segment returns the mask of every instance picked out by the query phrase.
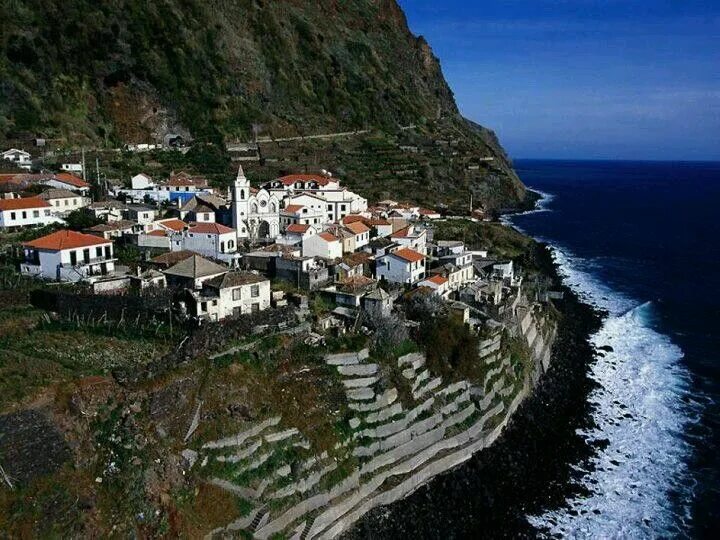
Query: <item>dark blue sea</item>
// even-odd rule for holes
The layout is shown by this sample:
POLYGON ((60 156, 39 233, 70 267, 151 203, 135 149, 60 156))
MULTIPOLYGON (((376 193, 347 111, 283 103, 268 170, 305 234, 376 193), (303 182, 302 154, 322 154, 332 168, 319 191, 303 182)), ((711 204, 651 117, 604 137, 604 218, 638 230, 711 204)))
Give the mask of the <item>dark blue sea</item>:
POLYGON ((534 526, 555 535, 577 537, 708 537, 720 530, 720 271, 720 163, 571 161, 519 160, 514 164, 525 185, 545 195, 538 210, 509 218, 514 226, 553 246, 566 282, 583 297, 609 313, 593 341, 599 346, 610 346, 613 350, 595 362, 590 375, 599 385, 591 392, 594 426, 581 434, 588 442, 603 441, 589 467, 581 466, 579 481, 590 493, 569 496, 565 504, 527 517, 534 526))

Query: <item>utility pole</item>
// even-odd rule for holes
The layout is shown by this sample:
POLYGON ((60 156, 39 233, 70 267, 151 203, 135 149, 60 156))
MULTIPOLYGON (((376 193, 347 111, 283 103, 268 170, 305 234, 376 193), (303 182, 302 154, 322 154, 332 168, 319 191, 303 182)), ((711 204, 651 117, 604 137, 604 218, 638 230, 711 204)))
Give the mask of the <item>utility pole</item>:
POLYGON ((473 195, 471 191, 470 196, 470 215, 472 218, 473 210, 473 195))
POLYGON ((86 169, 85 154, 85 150, 83 146, 81 150, 82 160, 82 176, 84 181, 87 181, 86 169))

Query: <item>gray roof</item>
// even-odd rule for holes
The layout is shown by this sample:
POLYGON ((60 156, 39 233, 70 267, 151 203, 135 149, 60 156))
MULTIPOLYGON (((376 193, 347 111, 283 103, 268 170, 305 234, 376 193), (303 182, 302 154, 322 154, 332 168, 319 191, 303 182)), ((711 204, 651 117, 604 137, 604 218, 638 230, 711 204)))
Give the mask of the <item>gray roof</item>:
POLYGON ((268 281, 268 279, 261 275, 248 272, 231 271, 211 279, 206 282, 206 285, 219 289, 259 283, 261 282, 268 281))
POLYGON ((378 288, 373 291, 366 294, 365 297, 367 299, 375 300, 379 300, 383 301, 391 297, 383 288, 378 288))
POLYGON ((42 192, 39 196, 42 199, 46 200, 50 199, 69 198, 75 198, 79 196, 78 194, 66 189, 60 188, 54 189, 49 189, 42 192))
POLYGON ((193 279, 210 276, 228 272, 228 268, 208 260, 198 255, 194 255, 181 261, 164 271, 165 274, 193 279))

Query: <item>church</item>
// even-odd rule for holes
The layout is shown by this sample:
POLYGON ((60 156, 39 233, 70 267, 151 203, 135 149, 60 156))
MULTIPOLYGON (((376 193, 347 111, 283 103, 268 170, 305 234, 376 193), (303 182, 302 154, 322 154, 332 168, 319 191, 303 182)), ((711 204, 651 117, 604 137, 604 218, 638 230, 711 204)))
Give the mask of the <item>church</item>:
POLYGON ((274 194, 263 188, 258 190, 251 187, 240 165, 232 190, 232 226, 237 232, 239 240, 247 239, 253 241, 273 241, 280 233, 280 199, 274 194))

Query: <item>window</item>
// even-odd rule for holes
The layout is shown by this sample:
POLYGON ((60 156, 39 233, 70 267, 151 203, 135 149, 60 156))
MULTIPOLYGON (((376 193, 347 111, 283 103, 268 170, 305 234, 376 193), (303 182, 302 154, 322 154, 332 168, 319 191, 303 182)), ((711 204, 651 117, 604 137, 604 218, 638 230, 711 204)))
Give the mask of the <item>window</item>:
POLYGON ((46 210, 48 209, 44 210, 44 215, 46 216, 50 216, 50 210, 46 210))
POLYGON ((251 306, 251 312, 254 313, 259 312, 260 308, 260 304, 258 303, 253 303, 251 306))
POLYGON ((69 201, 68 199, 64 199, 64 206, 68 207, 67 206, 69 205, 69 201))
POLYGON ((242 299, 241 290, 241 288, 236 288, 232 290, 232 300, 234 301, 238 301, 242 299))
POLYGON ((73 199, 73 205, 77 205, 78 203, 77 199, 73 199))
POLYGON ((27 218, 27 214, 24 210, 22 213, 22 218, 25 219, 27 218))
POLYGON ((10 214, 10 218, 11 220, 15 220, 16 218, 16 214, 15 212, 11 212, 10 214))
POLYGON ((333 209, 332 205, 330 203, 329 205, 328 203, 327 208, 328 211, 332 211, 333 209))
POLYGON ((207 302, 201 302, 200 306, 200 310, 198 311, 202 312, 207 311, 207 302))
POLYGON ((259 285, 252 285, 250 289, 251 293, 251 297, 254 298, 259 297, 259 285))
POLYGON ((33 217, 35 218, 39 218, 40 216, 40 212, 38 210, 34 210, 33 213, 33 217))
POLYGON ((96 257, 102 257, 102 247, 97 247, 96 250, 96 257))
POLYGON ((213 306, 217 306, 218 303, 217 300, 212 300, 212 304, 213 306))
POLYGON ((346 211, 346 206, 348 205, 342 204, 341 207, 341 211, 346 211))

